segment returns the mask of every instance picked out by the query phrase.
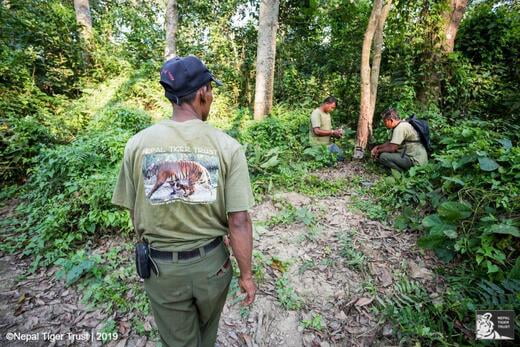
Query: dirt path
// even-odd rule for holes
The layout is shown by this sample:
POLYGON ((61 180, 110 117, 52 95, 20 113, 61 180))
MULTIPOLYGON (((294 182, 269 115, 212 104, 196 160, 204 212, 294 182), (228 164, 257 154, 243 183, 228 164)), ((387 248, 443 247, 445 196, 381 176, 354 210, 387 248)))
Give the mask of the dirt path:
MULTIPOLYGON (((442 284, 430 269, 435 265, 433 258, 417 249, 415 235, 397 232, 388 226, 367 219, 353 208, 352 197, 358 193, 356 189, 350 188, 334 197, 318 198, 295 193, 278 193, 256 206, 253 212, 255 227, 255 275, 258 281, 258 297, 251 309, 241 306, 236 280, 232 284, 231 292, 222 316, 217 343, 221 346, 363 346, 395 344, 394 327, 382 321, 374 308, 376 302, 391 297, 395 284, 407 279, 413 279, 433 293, 442 284)), ((100 341, 92 338, 109 318, 116 322, 119 335, 117 340, 109 342, 109 346, 155 346, 153 319, 148 314, 143 323, 145 334, 139 335, 131 321, 132 312, 123 315, 116 313, 108 314, 103 310, 89 307, 82 302, 81 291, 74 286, 66 288, 63 282, 55 279, 55 268, 40 271, 26 277, 22 276, 30 264, 13 255, 0 255, 0 345, 5 346, 27 345, 21 341, 6 341, 6 333, 13 332, 29 335, 38 333, 38 340, 29 344, 36 346, 59 345, 101 345, 100 341), (44 333, 53 333, 58 340, 52 340, 44 333), (89 339, 81 341, 87 334, 89 339)), ((339 168, 323 170, 316 174, 323 179, 342 179, 351 180, 361 175, 365 181, 374 180, 359 165, 348 163, 339 168)), ((112 240, 98 247, 94 252, 103 253, 126 240, 112 240)), ((127 265, 131 266, 131 253, 127 250, 118 256, 128 259, 127 265)))

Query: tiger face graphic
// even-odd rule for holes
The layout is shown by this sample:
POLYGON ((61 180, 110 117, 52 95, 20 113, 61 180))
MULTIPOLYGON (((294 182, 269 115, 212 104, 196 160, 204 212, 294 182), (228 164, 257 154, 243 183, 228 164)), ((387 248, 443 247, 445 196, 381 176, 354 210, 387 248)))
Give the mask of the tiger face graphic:
POLYGON ((476 331, 477 329, 477 339, 501 339, 501 335, 494 330, 494 324, 491 320, 491 313, 486 313, 483 315, 478 315, 477 318, 476 331))

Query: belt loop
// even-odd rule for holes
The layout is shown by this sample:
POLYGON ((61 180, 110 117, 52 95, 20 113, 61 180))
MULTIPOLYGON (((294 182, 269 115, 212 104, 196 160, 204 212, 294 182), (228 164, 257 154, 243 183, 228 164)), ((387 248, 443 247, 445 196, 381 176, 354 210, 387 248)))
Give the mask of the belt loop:
POLYGON ((200 256, 201 258, 206 256, 206 251, 203 246, 201 247, 199 247, 200 256))
POLYGON ((173 263, 178 262, 178 252, 172 252, 172 261, 173 263))

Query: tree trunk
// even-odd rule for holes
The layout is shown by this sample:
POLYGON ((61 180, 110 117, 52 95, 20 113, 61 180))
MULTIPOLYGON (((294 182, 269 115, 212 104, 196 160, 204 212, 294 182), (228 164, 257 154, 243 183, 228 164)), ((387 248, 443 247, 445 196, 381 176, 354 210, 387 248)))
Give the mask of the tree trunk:
POLYGON ((80 35, 83 40, 85 44, 84 52, 83 53, 83 57, 87 65, 90 65, 91 61, 91 57, 90 52, 92 41, 92 20, 90 11, 89 0, 74 0, 74 5, 76 16, 77 22, 80 27, 80 35))
POLYGON ((177 0, 168 0, 165 15, 165 21, 166 43, 165 47, 164 56, 165 60, 168 60, 176 56, 176 34, 178 26, 178 11, 177 0))
POLYGON ((368 142, 368 139, 371 133, 372 115, 370 115, 371 96, 370 81, 371 72, 370 61, 370 53, 374 36, 379 18, 380 18, 382 9, 382 0, 375 0, 364 37, 361 59, 361 86, 360 113, 358 123, 356 139, 356 146, 353 157, 355 159, 362 159, 368 142))
POLYGON ((279 0, 261 0, 260 7, 257 53, 256 70, 256 80, 254 110, 254 120, 262 120, 271 110, 272 106, 274 78, 276 46, 276 35, 278 24, 279 0))
POLYGON ((89 43, 92 36, 92 18, 91 18, 89 2, 88 0, 74 0, 74 6, 76 15, 76 19, 78 24, 81 28, 81 35, 85 42, 89 43))
POLYGON ((453 52, 455 41, 456 35, 461 21, 466 10, 468 4, 468 0, 450 0, 450 11, 446 13, 446 22, 445 39, 443 45, 443 49, 445 53, 449 53, 453 52))
POLYGON ((387 2, 382 8, 381 15, 378 20, 374 37, 373 54, 371 71, 370 84, 370 93, 371 97, 369 113, 370 124, 369 125, 370 135, 372 131, 372 122, 375 109, 375 105, 377 98, 378 78, 379 80, 380 66, 382 53, 383 39, 384 26, 389 12, 392 4, 392 0, 387 0, 387 2))

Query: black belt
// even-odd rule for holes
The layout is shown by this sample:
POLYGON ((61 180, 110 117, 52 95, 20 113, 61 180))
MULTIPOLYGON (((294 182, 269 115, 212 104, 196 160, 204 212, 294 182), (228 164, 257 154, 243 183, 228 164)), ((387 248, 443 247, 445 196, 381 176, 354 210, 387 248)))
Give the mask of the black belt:
POLYGON ((193 258, 201 255, 200 248, 203 248, 206 253, 217 247, 222 241, 222 237, 217 237, 212 241, 204 246, 193 250, 187 251, 181 251, 177 252, 154 250, 156 249, 150 249, 150 254, 152 258, 155 258, 167 260, 173 260, 176 253, 178 260, 185 260, 193 258))

